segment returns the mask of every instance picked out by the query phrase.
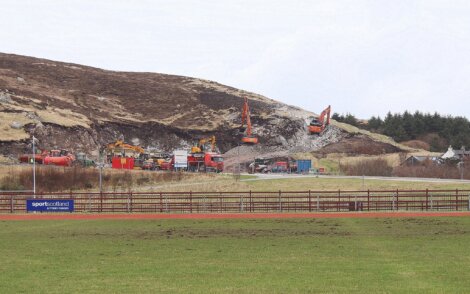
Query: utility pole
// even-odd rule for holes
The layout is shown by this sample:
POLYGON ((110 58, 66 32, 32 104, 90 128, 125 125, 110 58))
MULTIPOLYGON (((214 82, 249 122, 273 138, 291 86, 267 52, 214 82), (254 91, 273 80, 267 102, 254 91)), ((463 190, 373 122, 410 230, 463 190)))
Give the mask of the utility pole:
POLYGON ((236 177, 237 181, 240 180, 241 174, 240 176, 241 171, 240 164, 240 144, 238 144, 237 153, 237 175, 236 177))

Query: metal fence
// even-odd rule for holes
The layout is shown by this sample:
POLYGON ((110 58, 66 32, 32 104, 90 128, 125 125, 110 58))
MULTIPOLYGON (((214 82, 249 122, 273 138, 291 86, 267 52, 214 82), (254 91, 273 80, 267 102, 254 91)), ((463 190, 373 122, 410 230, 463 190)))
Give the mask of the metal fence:
POLYGON ((26 199, 69 199, 74 200, 74 211, 81 213, 89 212, 98 213, 130 213, 134 212, 161 213, 207 213, 250 212, 329 212, 352 211, 465 211, 470 210, 470 190, 390 190, 344 191, 339 190, 335 191, 293 191, 259 192, 248 191, 242 192, 130 192, 108 193, 86 192, 52 193, 38 193, 34 195, 30 192, 0 192, 0 213, 26 213, 26 199))

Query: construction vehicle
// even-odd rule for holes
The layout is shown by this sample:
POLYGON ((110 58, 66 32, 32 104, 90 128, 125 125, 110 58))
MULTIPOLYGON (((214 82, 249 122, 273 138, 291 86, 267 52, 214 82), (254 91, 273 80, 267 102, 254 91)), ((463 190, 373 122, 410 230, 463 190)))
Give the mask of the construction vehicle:
POLYGON ((187 170, 195 172, 222 172, 224 167, 223 158, 220 153, 217 152, 216 147, 216 140, 215 136, 211 136, 211 137, 200 139, 198 145, 191 148, 191 152, 187 156, 187 170), (210 146, 207 145, 210 144, 210 146))
POLYGON ((255 161, 251 163, 248 167, 248 173, 252 174, 257 173, 267 173, 268 171, 268 166, 269 166, 271 161, 270 159, 260 158, 255 158, 255 161))
POLYGON ((308 127, 309 133, 312 135, 321 135, 321 134, 326 128, 330 123, 330 120, 331 106, 328 106, 327 108, 323 110, 318 118, 313 118, 310 123, 308 127))
POLYGON ((199 153, 190 153, 188 156, 188 171, 209 172, 216 172, 218 173, 223 171, 224 167, 224 160, 221 154, 214 152, 203 152, 199 153))
POLYGON ((144 161, 143 165, 142 166, 142 170, 156 170, 157 168, 156 163, 151 159, 144 161))
POLYGON ((191 149, 191 153, 201 153, 199 152, 207 151, 208 147, 206 146, 209 142, 210 144, 210 150, 211 152, 215 152, 216 143, 216 139, 215 136, 211 136, 211 137, 200 139, 197 146, 193 146, 191 149))
POLYGON ((43 164, 47 165, 66 166, 70 166, 74 163, 75 159, 75 158, 71 153, 64 149, 60 149, 62 150, 51 150, 48 155, 44 158, 43 163, 43 164))
POLYGON ((128 169, 141 168, 144 161, 148 159, 148 157, 145 153, 145 151, 142 147, 129 144, 126 143, 122 140, 117 140, 116 142, 107 144, 105 148, 107 152, 107 156, 108 162, 112 162, 112 168, 121 169, 128 169))
POLYGON ((32 159, 34 156, 34 161, 38 164, 43 164, 44 158, 49 155, 49 152, 47 151, 42 151, 42 152, 34 154, 24 154, 20 155, 18 159, 19 159, 20 163, 33 163, 32 159))
POLYGON ((89 167, 96 166, 96 163, 91 159, 84 153, 82 152, 80 152, 76 154, 76 159, 75 163, 80 165, 83 167, 89 167))
POLYGON ((250 112, 248 102, 248 100, 245 96, 242 112, 242 117, 240 131, 243 135, 241 141, 242 143, 247 144, 257 144, 258 142, 258 138, 252 134, 252 128, 250 116, 250 112), (245 124, 246 122, 246 126, 245 128, 245 124))
POLYGON ((108 155, 117 156, 119 155, 125 157, 127 156, 138 157, 142 154, 144 154, 145 150, 141 147, 128 144, 121 140, 117 140, 116 142, 107 144, 106 146, 106 150, 108 153, 108 155))

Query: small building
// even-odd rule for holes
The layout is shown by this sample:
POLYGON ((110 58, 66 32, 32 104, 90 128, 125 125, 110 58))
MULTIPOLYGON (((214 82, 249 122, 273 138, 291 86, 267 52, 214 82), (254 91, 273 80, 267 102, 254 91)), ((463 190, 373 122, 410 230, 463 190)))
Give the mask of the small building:
POLYGON ((448 149, 441 157, 441 159, 446 160, 456 160, 461 161, 462 159, 466 159, 470 158, 470 151, 467 151, 464 146, 462 148, 458 150, 454 150, 450 145, 448 149))
POLYGON ((409 157, 402 163, 405 165, 409 166, 413 166, 422 165, 426 163, 426 162, 430 162, 437 165, 442 163, 442 159, 440 157, 434 156, 418 156, 414 155, 409 157))

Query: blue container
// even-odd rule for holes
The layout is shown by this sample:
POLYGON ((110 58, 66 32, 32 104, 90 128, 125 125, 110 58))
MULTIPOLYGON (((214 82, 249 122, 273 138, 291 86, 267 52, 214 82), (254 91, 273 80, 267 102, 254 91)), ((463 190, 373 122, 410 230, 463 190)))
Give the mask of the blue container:
POLYGON ((298 160, 296 161, 297 165, 297 173, 308 173, 312 167, 312 165, 311 160, 298 160))

